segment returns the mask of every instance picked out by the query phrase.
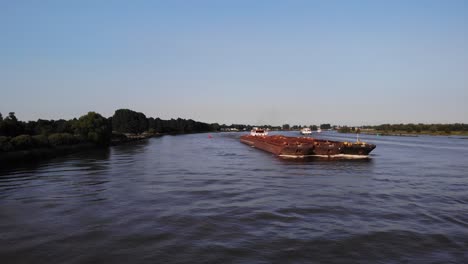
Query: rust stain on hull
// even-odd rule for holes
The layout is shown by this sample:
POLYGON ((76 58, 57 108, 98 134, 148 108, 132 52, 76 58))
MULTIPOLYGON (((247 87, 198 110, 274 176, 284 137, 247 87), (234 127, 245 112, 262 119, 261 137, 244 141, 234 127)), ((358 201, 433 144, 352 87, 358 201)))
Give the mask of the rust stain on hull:
POLYGON ((240 141, 243 143, 251 146, 274 154, 281 157, 288 158, 305 158, 310 157, 334 159, 346 158, 357 159, 368 158, 369 153, 377 146, 375 145, 362 142, 354 142, 356 143, 325 140, 306 137, 288 137, 279 135, 271 136, 257 136, 245 135, 240 137, 240 141))

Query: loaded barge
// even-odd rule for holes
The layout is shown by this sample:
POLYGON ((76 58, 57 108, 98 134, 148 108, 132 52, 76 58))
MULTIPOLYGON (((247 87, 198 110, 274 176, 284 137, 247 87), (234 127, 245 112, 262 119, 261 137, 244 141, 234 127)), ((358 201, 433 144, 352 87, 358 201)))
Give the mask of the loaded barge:
POLYGON ((325 140, 306 137, 288 137, 280 135, 268 136, 249 135, 240 136, 240 142, 248 145, 274 154, 281 157, 288 158, 316 158, 339 159, 363 159, 368 158, 370 152, 375 149, 376 145, 359 141, 355 142, 345 142, 325 140))

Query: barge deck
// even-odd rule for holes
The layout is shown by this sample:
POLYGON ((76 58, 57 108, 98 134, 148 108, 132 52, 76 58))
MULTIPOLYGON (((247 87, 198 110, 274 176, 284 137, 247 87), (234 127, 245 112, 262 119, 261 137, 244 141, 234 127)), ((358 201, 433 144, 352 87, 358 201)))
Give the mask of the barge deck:
POLYGON ((333 159, 364 159, 369 157, 369 153, 376 147, 376 145, 358 141, 359 142, 344 142, 318 139, 307 137, 288 137, 280 135, 268 136, 259 136, 245 135, 240 137, 241 142, 248 145, 274 154, 284 158, 306 158, 311 157, 333 159))

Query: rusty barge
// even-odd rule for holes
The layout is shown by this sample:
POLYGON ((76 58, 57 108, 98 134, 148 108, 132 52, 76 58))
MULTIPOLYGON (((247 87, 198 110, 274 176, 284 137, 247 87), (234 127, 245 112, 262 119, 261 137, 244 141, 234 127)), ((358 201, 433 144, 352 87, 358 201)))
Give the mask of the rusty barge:
POLYGON ((338 159, 364 159, 369 157, 369 153, 377 146, 375 145, 359 141, 355 142, 344 142, 318 139, 307 137, 288 137, 280 135, 268 136, 262 136, 244 135, 239 138, 241 142, 248 145, 274 154, 284 158, 315 158, 338 159))

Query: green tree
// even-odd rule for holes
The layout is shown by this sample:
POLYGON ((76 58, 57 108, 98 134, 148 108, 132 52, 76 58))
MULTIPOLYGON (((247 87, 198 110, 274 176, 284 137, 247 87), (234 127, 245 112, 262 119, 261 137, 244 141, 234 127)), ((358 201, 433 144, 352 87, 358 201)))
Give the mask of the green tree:
POLYGON ((351 129, 347 126, 343 126, 339 128, 338 131, 340 133, 350 133, 351 131, 351 129))
POLYGON ((32 136, 32 139, 35 147, 48 147, 49 145, 48 137, 44 135, 36 135, 32 136))
POLYGON ((212 131, 219 131, 220 129, 220 125, 217 123, 212 123, 210 126, 212 131))
POLYGON ((112 130, 123 133, 132 133, 136 134, 144 132, 148 129, 148 121, 146 117, 143 113, 139 113, 128 109, 120 109, 116 110, 112 118, 112 130))
POLYGON ((15 112, 9 112, 9 114, 8 118, 13 121, 16 122, 18 121, 15 115, 15 112))
POLYGON ((16 117, 14 112, 10 112, 8 117, 4 118, 2 122, 0 122, 0 135, 4 136, 15 137, 24 133, 24 122, 19 122, 16 117))
POLYGON ((3 120, 3 117, 1 113, 0 114, 0 136, 5 135, 5 128, 3 120))
POLYGON ((10 142, 10 138, 4 136, 0 136, 0 151, 2 151, 4 152, 12 150, 13 148, 10 142))
POLYGON ((33 147, 33 141, 30 135, 19 135, 19 136, 12 138, 10 142, 13 146, 15 150, 23 150, 28 149, 33 147))
POLYGON ((86 141, 91 142, 97 145, 108 146, 110 143, 112 132, 111 128, 107 119, 103 117, 99 114, 94 112, 90 112, 85 115, 80 117, 74 124, 74 129, 76 134, 80 135, 82 139, 86 141))
POLYGON ((80 140, 78 138, 71 134, 67 133, 55 133, 48 136, 48 143, 53 146, 69 145, 73 145, 79 143, 80 140))
POLYGON ((35 130, 37 134, 48 135, 54 133, 53 122, 48 120, 38 119, 36 123, 36 126, 35 130))

